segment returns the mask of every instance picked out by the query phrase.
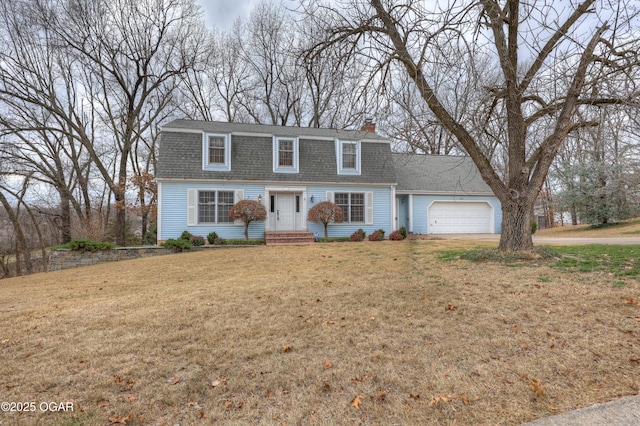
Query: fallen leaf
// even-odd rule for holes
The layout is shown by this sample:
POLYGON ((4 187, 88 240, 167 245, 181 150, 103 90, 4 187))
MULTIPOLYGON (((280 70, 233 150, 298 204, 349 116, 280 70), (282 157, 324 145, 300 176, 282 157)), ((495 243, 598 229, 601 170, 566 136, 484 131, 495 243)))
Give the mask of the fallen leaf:
POLYGON ((210 385, 210 386, 214 388, 221 385, 221 381, 219 380, 213 380, 210 385))
POLYGON ((137 398, 134 394, 130 394, 126 396, 126 400, 131 403, 135 402, 137 399, 137 398))
POLYGON ((531 386, 534 390, 535 391, 537 396, 539 397, 543 395, 543 387, 540 383, 540 380, 536 380, 529 378, 529 382, 531 386))
POLYGON ((106 407, 110 405, 110 402, 107 400, 101 400, 97 402, 97 406, 100 408, 102 408, 106 407))
POLYGON ((199 411, 198 414, 198 418, 200 418, 201 419, 206 417, 205 413, 203 412, 205 411, 199 411))
POLYGON ((129 415, 125 417, 120 416, 116 416, 108 418, 109 422, 111 422, 111 424, 126 424, 130 421, 132 420, 132 415, 129 415))
POLYGON ((449 400, 446 394, 441 394, 431 399, 430 403, 429 401, 429 406, 437 405, 441 403, 445 403, 449 401, 449 400))
POLYGON ((420 398, 420 394, 414 394, 410 393, 409 397, 415 400, 419 399, 420 398))
POLYGON ((625 304, 638 305, 640 305, 640 301, 635 298, 631 297, 629 297, 625 299, 625 304))
POLYGON ((230 410, 231 406, 233 405, 232 401, 228 400, 227 399, 224 403, 225 407, 226 410, 230 410))
POLYGON ((323 365, 324 365, 325 368, 332 368, 333 366, 332 362, 329 360, 325 360, 323 365))
POLYGON ((193 401, 190 401, 186 403, 187 407, 193 407, 198 405, 198 403, 193 401))
POLYGON ((166 382, 172 385, 179 384, 177 383, 181 382, 182 378, 178 376, 170 378, 166 380, 166 382))
POLYGON ((283 348, 283 352, 287 352, 291 351, 292 347, 291 345, 284 345, 283 348))
POLYGON ((431 299, 427 296, 423 296, 422 299, 424 301, 428 301, 431 299))
POLYGON ((266 397, 270 399, 273 398, 274 398, 274 394, 269 388, 266 393, 266 397))
POLYGON ((371 353, 370 356, 372 358, 376 358, 381 356, 381 353, 371 353))
POLYGON ((376 397, 377 399, 381 400, 386 398, 386 391, 385 393, 382 389, 382 391, 380 391, 376 397))
POLYGON ((329 383, 325 382, 323 386, 324 390, 327 391, 331 390, 331 385, 329 383))
POLYGON ((457 306, 450 304, 448 304, 445 309, 445 311, 454 311, 458 309, 457 306))
POLYGON ((351 405, 353 407, 357 410, 360 408, 361 407, 359 407, 362 402, 360 394, 352 400, 351 405))
POLYGON ((244 406, 244 402, 241 401, 236 404, 236 409, 239 410, 243 408, 244 406))

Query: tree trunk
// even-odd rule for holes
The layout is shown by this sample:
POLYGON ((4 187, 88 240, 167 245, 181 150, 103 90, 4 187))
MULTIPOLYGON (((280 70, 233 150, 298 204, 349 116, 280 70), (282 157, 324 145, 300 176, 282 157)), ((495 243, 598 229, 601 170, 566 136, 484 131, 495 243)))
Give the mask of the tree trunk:
POLYGON ((324 231, 325 239, 328 238, 328 232, 327 225, 328 227, 328 222, 325 222, 324 225, 324 231))
POLYGON ((500 251, 510 251, 512 252, 533 251, 533 244, 531 230, 531 223, 532 207, 529 203, 522 205, 512 202, 502 202, 502 230, 499 247, 500 251))
POLYGON ((70 198, 66 188, 59 188, 58 191, 61 203, 61 210, 60 214, 61 224, 61 243, 64 244, 70 242, 72 238, 71 225, 71 213, 70 198))
POLYGON ((245 222, 245 229, 244 233, 245 237, 245 240, 248 240, 248 229, 250 222, 245 222))

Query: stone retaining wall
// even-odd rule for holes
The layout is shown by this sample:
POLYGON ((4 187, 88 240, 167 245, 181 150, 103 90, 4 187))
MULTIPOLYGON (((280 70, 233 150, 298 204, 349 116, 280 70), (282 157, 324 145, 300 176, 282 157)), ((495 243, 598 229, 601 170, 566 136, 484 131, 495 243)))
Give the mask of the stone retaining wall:
POLYGON ((128 248, 117 248, 109 250, 94 252, 82 252, 65 249, 56 249, 51 251, 49 255, 49 261, 47 271, 52 271, 72 268, 92 265, 100 263, 134 259, 162 255, 174 254, 175 252, 171 249, 155 246, 148 247, 128 248))

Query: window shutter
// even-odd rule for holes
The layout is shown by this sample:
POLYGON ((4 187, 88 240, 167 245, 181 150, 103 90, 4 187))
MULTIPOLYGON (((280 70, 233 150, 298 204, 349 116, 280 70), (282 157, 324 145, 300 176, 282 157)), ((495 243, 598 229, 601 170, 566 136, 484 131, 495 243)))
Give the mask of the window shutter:
MULTIPOLYGON (((236 190, 235 193, 235 203, 239 203, 238 202, 243 200, 244 198, 244 190, 236 190)), ((236 225, 244 225, 244 223, 243 221, 238 219, 239 220, 235 220, 234 223, 236 225)))
POLYGON ((335 202, 334 199, 334 192, 327 191, 326 194, 326 201, 333 202, 331 203, 335 202))
POLYGON ((197 226, 197 203, 198 191, 195 189, 187 189, 187 226, 197 226))
POLYGON ((365 224, 370 225, 374 224, 373 215, 373 209, 374 211, 373 202, 373 192, 366 192, 365 195, 365 224))

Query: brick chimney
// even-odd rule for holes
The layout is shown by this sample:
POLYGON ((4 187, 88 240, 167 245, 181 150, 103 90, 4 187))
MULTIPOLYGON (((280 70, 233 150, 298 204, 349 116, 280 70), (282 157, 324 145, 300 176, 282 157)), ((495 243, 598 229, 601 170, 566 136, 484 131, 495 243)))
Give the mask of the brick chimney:
POLYGON ((371 132, 371 133, 375 133, 376 126, 372 119, 371 118, 367 118, 366 120, 365 118, 365 122, 361 129, 361 130, 371 132))

